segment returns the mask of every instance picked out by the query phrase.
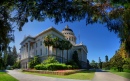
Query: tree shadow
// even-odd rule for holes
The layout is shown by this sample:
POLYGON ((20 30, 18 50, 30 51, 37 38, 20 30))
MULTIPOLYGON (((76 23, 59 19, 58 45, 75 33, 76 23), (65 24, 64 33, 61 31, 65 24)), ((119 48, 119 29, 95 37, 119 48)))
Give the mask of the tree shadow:
POLYGON ((78 73, 93 73, 97 71, 95 70, 84 70, 77 72, 78 73))
POLYGON ((97 69, 96 72, 107 72, 109 71, 97 69))

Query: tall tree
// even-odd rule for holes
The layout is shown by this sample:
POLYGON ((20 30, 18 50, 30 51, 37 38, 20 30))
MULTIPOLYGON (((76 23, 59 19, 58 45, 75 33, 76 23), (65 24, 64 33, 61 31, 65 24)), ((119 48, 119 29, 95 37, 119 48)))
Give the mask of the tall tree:
POLYGON ((108 56, 106 54, 105 59, 105 61, 108 62, 108 56))
POLYGON ((81 66, 78 55, 77 51, 74 51, 73 55, 72 56, 72 60, 77 64, 80 69, 81 67, 81 66))
POLYGON ((60 41, 59 43, 59 39, 60 38, 56 37, 52 39, 53 41, 53 45, 52 45, 55 49, 56 47, 56 58, 57 56, 57 50, 59 47, 60 41))
POLYGON ((13 57, 13 62, 15 63, 17 59, 18 54, 17 53, 16 47, 14 45, 13 47, 12 53, 13 57))
POLYGON ((72 43, 71 45, 70 41, 65 41, 65 48, 67 51, 67 63, 68 61, 68 50, 72 48, 72 43))
POLYGON ((126 43, 125 49, 127 49, 127 51, 130 51, 130 33, 129 35, 130 29, 130 25, 129 21, 130 17, 129 11, 130 13, 130 5, 129 7, 130 1, 128 0, 54 0, 56 1, 50 0, 9 0, 11 1, 6 0, 2 0, 0 3, 0 22, 1 26, 0 35, 1 39, 0 40, 0 44, 3 49, 7 48, 7 47, 14 37, 12 32, 13 30, 13 26, 11 22, 15 22, 19 30, 22 30, 22 28, 26 22, 27 23, 29 20, 31 21, 35 20, 42 21, 46 20, 48 18, 52 20, 57 24, 60 22, 69 22, 78 21, 86 18, 86 25, 89 24, 98 23, 96 22, 102 23, 107 25, 108 30, 116 32, 119 36, 121 40, 122 41, 126 43))
POLYGON ((99 68, 102 69, 102 62, 99 56, 99 68))
POLYGON ((52 36, 51 35, 47 35, 44 39, 44 42, 43 42, 46 47, 47 45, 48 51, 48 58, 49 56, 49 47, 52 46, 53 42, 52 40, 52 36))
POLYGON ((62 40, 60 40, 59 48, 62 52, 62 64, 63 62, 63 55, 65 48, 65 40, 60 39, 62 40))

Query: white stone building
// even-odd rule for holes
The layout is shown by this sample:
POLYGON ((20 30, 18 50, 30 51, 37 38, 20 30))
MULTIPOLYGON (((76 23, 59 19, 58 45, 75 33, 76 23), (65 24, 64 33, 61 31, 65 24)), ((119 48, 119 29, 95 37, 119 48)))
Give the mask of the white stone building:
MULTIPOLYGON (((33 58, 34 56, 38 55, 40 56, 42 61, 46 59, 48 56, 47 54, 48 50, 46 46, 44 45, 43 40, 44 42, 44 37, 48 35, 52 35, 54 37, 59 37, 60 39, 69 40, 72 44, 73 45, 71 49, 68 52, 68 60, 71 60, 72 58, 72 53, 73 55, 74 51, 77 51, 78 52, 78 56, 82 66, 82 68, 86 68, 87 66, 87 56, 88 50, 87 52, 87 47, 81 43, 82 44, 76 44, 76 38, 73 31, 67 26, 61 31, 63 32, 60 32, 54 28, 52 27, 51 27, 46 30, 45 30, 34 37, 29 36, 25 37, 21 43, 20 42, 21 48, 20 47, 21 61, 21 67, 25 69, 29 68, 28 67, 29 59, 33 58)), ((52 56, 57 57, 56 58, 60 63, 62 60, 62 55, 61 50, 58 49, 57 52, 57 56, 56 56, 56 52, 55 48, 51 47, 49 49, 49 55, 52 56)), ((67 52, 68 51, 64 50, 63 61, 64 62, 66 62, 67 52)))

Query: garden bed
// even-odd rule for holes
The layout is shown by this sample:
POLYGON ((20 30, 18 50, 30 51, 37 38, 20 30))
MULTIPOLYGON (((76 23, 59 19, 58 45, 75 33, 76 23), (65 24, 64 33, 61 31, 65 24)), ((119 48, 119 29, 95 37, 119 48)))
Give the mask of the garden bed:
POLYGON ((54 71, 46 70, 23 70, 23 72, 28 72, 37 73, 46 74, 59 75, 67 75, 76 73, 85 69, 80 69, 78 70, 58 70, 54 71))

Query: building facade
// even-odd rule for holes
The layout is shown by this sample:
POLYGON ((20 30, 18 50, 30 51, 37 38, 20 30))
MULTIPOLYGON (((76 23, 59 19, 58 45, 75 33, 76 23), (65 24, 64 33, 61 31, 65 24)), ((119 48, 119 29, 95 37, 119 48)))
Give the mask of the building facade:
MULTIPOLYGON (((87 52, 87 47, 81 43, 82 44, 76 44, 76 38, 74 34, 73 30, 72 30, 67 26, 61 31, 63 32, 60 32, 54 28, 52 27, 51 27, 44 31, 34 37, 29 36, 25 37, 21 43, 20 42, 21 48, 20 47, 21 63, 21 67, 25 69, 29 68, 28 67, 28 64, 31 58, 32 58, 37 55, 39 55, 42 61, 46 59, 48 56, 48 50, 46 46, 45 46, 43 42, 45 37, 48 35, 52 35, 53 37, 57 37, 64 40, 69 40, 72 44, 73 45, 71 49, 69 51, 68 49, 68 60, 72 60, 72 53, 73 55, 74 51, 77 51, 79 59, 80 63, 81 61, 82 68, 86 68, 87 66, 87 56, 88 50, 87 52)), ((50 45, 49 52, 49 56, 53 56, 60 62, 62 62, 62 58, 63 58, 63 60, 64 64, 67 60, 67 52, 65 49, 64 52, 63 57, 62 57, 62 53, 60 52, 63 52, 59 49, 57 49, 57 57, 56 54, 56 49, 51 46, 50 45)))

